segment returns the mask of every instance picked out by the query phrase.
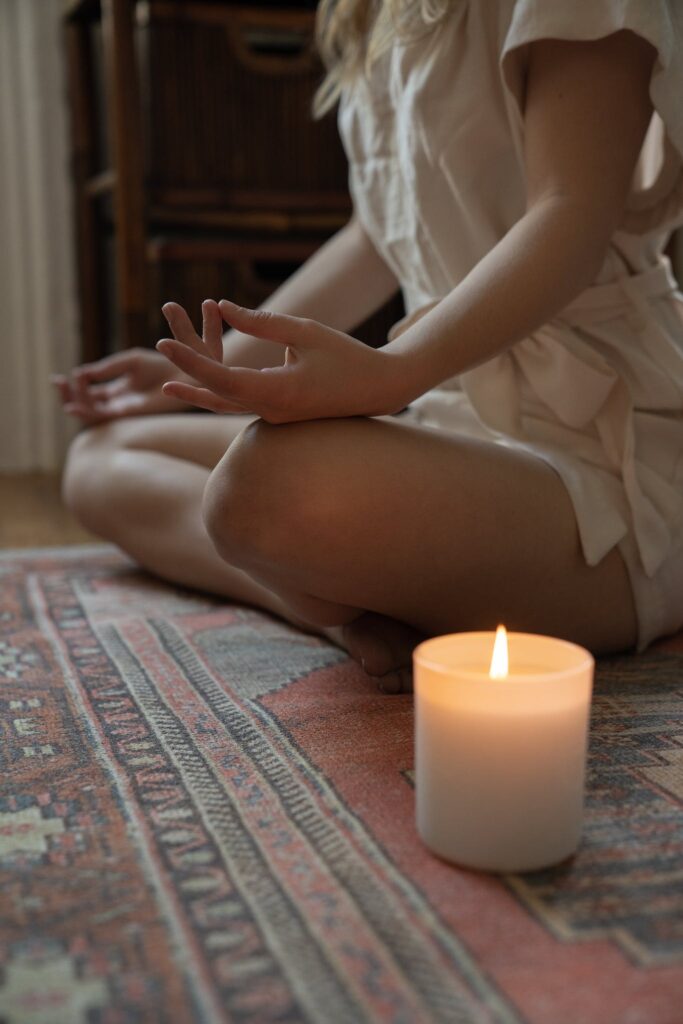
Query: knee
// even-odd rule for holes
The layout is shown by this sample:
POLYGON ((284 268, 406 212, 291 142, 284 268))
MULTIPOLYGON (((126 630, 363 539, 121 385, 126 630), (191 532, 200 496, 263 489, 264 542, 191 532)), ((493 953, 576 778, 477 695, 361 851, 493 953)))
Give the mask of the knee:
POLYGON ((85 526, 97 532, 104 512, 112 500, 112 472, 116 453, 125 448, 134 427, 134 421, 111 421, 86 428, 76 436, 69 449, 62 477, 62 500, 76 518, 85 526))
POLYGON ((282 556, 292 544, 292 525, 299 517, 304 499, 303 490, 300 486, 302 476, 297 441, 299 424, 272 425, 260 420, 249 424, 232 444, 209 478, 203 495, 202 514, 206 529, 218 553, 233 565, 245 567, 282 561, 282 556))
POLYGON ((62 477, 62 500, 72 513, 80 519, 86 502, 90 503, 93 494, 97 493, 97 480, 101 472, 108 433, 106 424, 86 428, 76 436, 69 449, 62 477))
POLYGON ((246 564, 257 552, 262 550, 267 539, 263 534, 265 514, 264 497, 275 472, 270 433, 274 428, 260 420, 246 428, 235 440, 209 477, 203 494, 202 515, 205 527, 216 549, 221 556, 235 565, 246 564))

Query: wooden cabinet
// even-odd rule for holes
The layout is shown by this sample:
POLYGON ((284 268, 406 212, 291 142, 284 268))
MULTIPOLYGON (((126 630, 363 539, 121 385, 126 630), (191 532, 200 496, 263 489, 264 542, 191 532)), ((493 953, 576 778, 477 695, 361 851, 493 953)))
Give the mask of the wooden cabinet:
POLYGON ((169 1, 148 3, 141 28, 145 61, 143 76, 147 83, 146 130, 149 187, 154 200, 170 208, 198 207, 217 209, 334 212, 339 218, 348 210, 345 161, 333 117, 314 123, 310 113, 312 94, 322 72, 313 48, 313 15, 310 11, 283 10, 196 3, 187 8, 169 1))
MULTIPOLYGON (((67 0, 63 14, 68 65, 84 359, 90 360, 116 348, 152 344, 166 330, 159 306, 171 298, 185 305, 196 320, 202 298, 226 296, 245 304, 258 304, 350 217, 346 163, 333 115, 314 123, 310 101, 323 73, 313 46, 314 4, 240 4, 207 0, 67 0)), ((357 332, 369 343, 382 344, 388 327, 403 313, 398 298, 357 332)))

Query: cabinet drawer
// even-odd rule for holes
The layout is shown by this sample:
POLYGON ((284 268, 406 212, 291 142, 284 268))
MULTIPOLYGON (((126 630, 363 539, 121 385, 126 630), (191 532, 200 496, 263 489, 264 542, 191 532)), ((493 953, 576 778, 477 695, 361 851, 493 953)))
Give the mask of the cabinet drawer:
POLYGON ((147 168, 152 200, 167 207, 314 209, 348 208, 347 167, 333 115, 315 123, 310 112, 313 94, 323 72, 314 50, 314 12, 302 10, 162 0, 152 0, 138 7, 138 31, 146 107, 147 168))
MULTIPOLYGON (((169 329, 160 311, 165 301, 174 301, 184 305, 198 330, 201 325, 201 302, 206 298, 228 298, 242 305, 257 307, 299 267, 321 244, 321 238, 288 240, 260 238, 219 239, 215 238, 160 237, 149 241, 148 252, 151 274, 151 338, 164 337, 169 329)), ((388 330, 403 314, 403 303, 398 295, 355 331, 354 335, 374 347, 384 344, 388 330)))

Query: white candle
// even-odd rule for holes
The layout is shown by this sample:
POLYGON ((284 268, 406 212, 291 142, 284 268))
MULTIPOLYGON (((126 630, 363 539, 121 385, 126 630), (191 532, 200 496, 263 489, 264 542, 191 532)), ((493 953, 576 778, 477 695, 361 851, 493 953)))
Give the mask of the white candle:
POLYGON ((424 641, 414 652, 416 735, 416 808, 418 832, 425 843, 437 855, 463 866, 498 872, 517 872, 539 869, 559 862, 577 850, 581 834, 587 737, 594 664, 591 654, 575 644, 545 636, 519 633, 509 633, 509 671, 492 666, 493 632, 452 634, 424 641))

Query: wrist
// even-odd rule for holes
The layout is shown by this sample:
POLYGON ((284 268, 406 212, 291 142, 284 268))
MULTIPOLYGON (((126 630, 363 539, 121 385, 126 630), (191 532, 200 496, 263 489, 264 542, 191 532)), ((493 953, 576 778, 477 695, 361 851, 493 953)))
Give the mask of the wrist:
POLYGON ((383 400, 382 404, 385 410, 384 414, 394 414, 401 411, 421 394, 422 390, 417 383, 414 362, 414 353, 403 351, 394 351, 388 346, 377 350, 383 359, 384 365, 382 377, 383 383, 383 400))
POLYGON ((434 344, 433 333, 438 325, 434 323, 434 316, 427 316, 443 301, 439 299, 430 302, 407 315, 392 327, 388 336, 388 342, 382 349, 396 366, 395 375, 406 405, 431 389, 451 375, 447 366, 442 371, 439 365, 442 346, 434 344))

